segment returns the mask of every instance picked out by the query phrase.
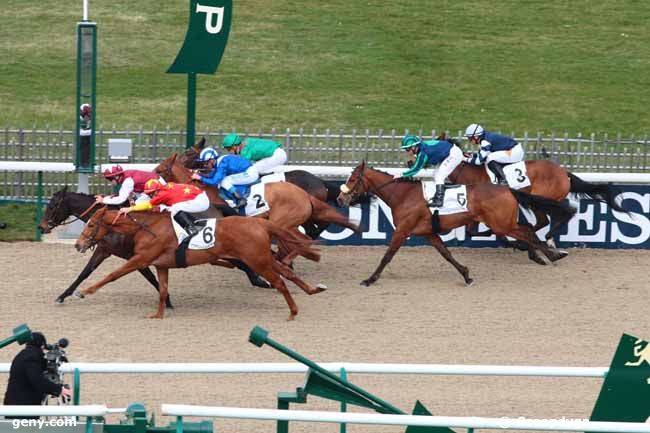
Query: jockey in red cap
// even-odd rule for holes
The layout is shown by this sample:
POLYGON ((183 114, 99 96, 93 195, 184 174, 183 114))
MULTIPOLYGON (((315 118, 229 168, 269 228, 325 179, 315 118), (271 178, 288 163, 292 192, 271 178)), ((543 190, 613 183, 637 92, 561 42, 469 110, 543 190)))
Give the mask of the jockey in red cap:
POLYGON ((109 169, 106 169, 103 174, 105 178, 111 182, 113 186, 121 185, 117 196, 106 196, 96 195, 96 202, 111 205, 120 205, 130 200, 132 193, 135 197, 135 203, 148 200, 150 198, 144 191, 144 186, 147 181, 151 179, 155 179, 165 185, 165 182, 159 175, 153 172, 149 172, 140 170, 124 170, 119 164, 109 169))

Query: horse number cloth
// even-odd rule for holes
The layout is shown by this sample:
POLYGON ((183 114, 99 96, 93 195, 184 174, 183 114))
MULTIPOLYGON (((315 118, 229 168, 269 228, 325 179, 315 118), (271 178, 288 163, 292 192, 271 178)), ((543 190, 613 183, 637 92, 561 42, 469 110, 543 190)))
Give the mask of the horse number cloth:
MULTIPOLYGON (((508 186, 514 189, 521 189, 530 186, 531 183, 527 173, 525 161, 520 161, 520 162, 509 164, 503 167, 503 171, 505 175, 508 186)), ((494 174, 490 169, 486 169, 492 183, 496 183, 496 179, 494 174)))
MULTIPOLYGON (((438 211, 439 215, 449 215, 464 212, 468 212, 467 203, 467 191, 465 185, 455 185, 453 186, 446 186, 443 204, 443 208, 429 208, 432 213, 436 210, 438 211)), ((423 194, 426 201, 430 201, 435 194, 435 182, 422 182, 423 188, 423 194)))
MULTIPOLYGON (((187 249, 199 250, 212 248, 215 243, 215 235, 216 219, 212 218, 210 219, 198 220, 194 223, 198 225, 205 221, 205 226, 191 239, 187 249)), ((186 239, 188 235, 182 227, 172 218, 172 222, 178 241, 179 245, 186 239)))

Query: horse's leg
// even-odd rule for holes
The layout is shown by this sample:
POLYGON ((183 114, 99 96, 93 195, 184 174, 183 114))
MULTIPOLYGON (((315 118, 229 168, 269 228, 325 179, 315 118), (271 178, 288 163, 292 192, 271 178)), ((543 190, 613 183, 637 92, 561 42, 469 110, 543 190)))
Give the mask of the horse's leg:
POLYGON ((160 284, 159 297, 159 302, 157 310, 154 314, 148 316, 148 318, 155 318, 162 319, 164 315, 165 307, 165 302, 168 296, 168 281, 169 269, 167 268, 156 267, 157 272, 158 280, 160 284))
MULTIPOLYGON (((476 221, 473 221, 465 226, 467 236, 476 237, 485 237, 490 236, 494 234, 490 228, 484 231, 479 231, 479 225, 480 223, 476 221)), ((521 245, 517 243, 509 241, 505 236, 497 236, 497 239, 501 242, 507 247, 509 247, 523 251, 528 250, 525 244, 521 245)))
POLYGON ((56 303, 62 304, 66 298, 73 294, 74 291, 102 262, 112 254, 105 248, 99 245, 95 250, 89 261, 74 282, 62 293, 55 300, 56 303))
POLYGON ((377 281, 381 273, 385 267, 392 259, 394 255, 406 240, 411 230, 405 230, 398 227, 396 231, 394 232, 387 251, 382 258, 380 264, 370 277, 360 283, 363 286, 368 286, 377 281))
POLYGON ((290 280, 308 294, 311 295, 319 293, 325 290, 324 288, 314 288, 300 278, 287 266, 279 262, 275 261, 273 263, 273 270, 281 275, 281 276, 290 280))
POLYGON ((356 233, 361 233, 362 231, 359 223, 354 223, 340 213, 334 208, 327 204, 311 196, 312 210, 311 219, 319 223, 335 224, 352 230, 356 233))
MULTIPOLYGON (((150 269, 148 268, 137 269, 141 274, 159 293, 160 291, 159 284, 157 280, 150 269)), ((171 302, 169 294, 166 299, 166 307, 172 309, 174 308, 171 302)))
POLYGON ((552 249, 538 239, 535 233, 530 225, 522 224, 517 224, 514 229, 507 234, 526 243, 529 247, 529 258, 540 264, 546 264, 541 257, 535 257, 532 250, 539 250, 552 262, 556 261, 567 256, 567 252, 562 252, 552 249))
POLYGON ((245 272, 250 282, 254 286, 264 288, 272 288, 270 284, 267 281, 251 270, 251 268, 243 262, 239 260, 234 259, 230 259, 229 262, 239 269, 245 272))
POLYGON ((93 294, 101 287, 125 275, 143 267, 146 263, 142 263, 142 257, 135 255, 120 267, 106 276, 98 282, 85 289, 79 290, 75 290, 74 295, 82 298, 86 295, 93 294))
POLYGON ((287 320, 292 321, 298 313, 298 307, 293 299, 280 275, 273 270, 272 260, 264 265, 260 264, 263 268, 256 269, 257 266, 252 266, 252 268, 267 280, 275 288, 282 294, 290 309, 290 314, 287 320))
POLYGON ((441 255, 458 270, 463 277, 467 285, 471 285, 473 283, 473 279, 469 277, 469 273, 468 268, 463 265, 454 259, 451 253, 444 244, 441 238, 436 234, 428 234, 426 236, 441 255))

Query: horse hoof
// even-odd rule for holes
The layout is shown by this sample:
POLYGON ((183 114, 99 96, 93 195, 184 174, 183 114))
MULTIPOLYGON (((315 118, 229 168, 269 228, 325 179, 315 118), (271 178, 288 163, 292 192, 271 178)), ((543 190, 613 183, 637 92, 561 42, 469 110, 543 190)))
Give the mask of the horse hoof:
POLYGON ((320 291, 323 291, 329 288, 325 285, 326 284, 320 283, 315 286, 317 288, 315 289, 320 289, 320 291))
POLYGON ((563 250, 557 250, 557 256, 558 256, 557 260, 559 260, 568 256, 570 254, 567 251, 563 250))
POLYGON ((292 313, 291 313, 287 319, 287 321, 293 321, 295 318, 296 314, 292 313))
POLYGON ((163 319, 163 318, 162 314, 155 313, 147 316, 148 319, 163 319))
POLYGON ((470 278, 466 282, 466 286, 469 287, 473 286, 474 282, 474 280, 470 278))
POLYGON ((56 303, 54 304, 62 305, 64 303, 64 299, 62 298, 56 298, 54 302, 56 303))
POLYGON ((365 280, 361 282, 360 285, 364 287, 369 287, 371 283, 369 280, 365 280))
POLYGON ((73 292, 73 296, 79 299, 81 299, 85 298, 85 295, 80 292, 81 291, 76 290, 73 292))

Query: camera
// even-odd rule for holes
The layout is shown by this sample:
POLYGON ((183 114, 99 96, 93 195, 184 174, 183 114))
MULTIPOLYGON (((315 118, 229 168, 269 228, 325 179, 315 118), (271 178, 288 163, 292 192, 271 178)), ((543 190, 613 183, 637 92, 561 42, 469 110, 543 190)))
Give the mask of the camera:
POLYGON ((62 384, 62 375, 59 370, 60 365, 64 362, 68 362, 66 354, 64 350, 69 344, 69 340, 65 338, 61 338, 57 343, 45 345, 46 350, 45 354, 46 368, 44 375, 47 379, 58 384, 62 384))

